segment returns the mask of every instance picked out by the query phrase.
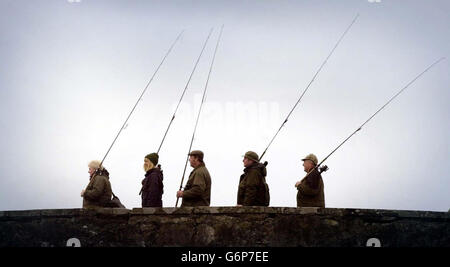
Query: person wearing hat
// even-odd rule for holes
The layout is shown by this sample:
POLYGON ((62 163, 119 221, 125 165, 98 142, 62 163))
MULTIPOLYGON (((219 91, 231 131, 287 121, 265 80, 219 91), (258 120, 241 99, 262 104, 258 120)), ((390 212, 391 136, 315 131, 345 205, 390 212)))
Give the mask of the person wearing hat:
POLYGON ((239 188, 238 186, 237 203, 238 206, 268 206, 269 198, 270 198, 267 184, 265 178, 267 174, 266 167, 265 165, 259 162, 259 157, 254 151, 249 151, 245 153, 243 161, 244 167, 245 167, 244 172, 240 177, 239 188))
POLYGON ((318 163, 317 157, 313 154, 309 154, 304 158, 302 159, 303 163, 304 170, 307 174, 310 173, 309 175, 296 183, 295 186, 298 190, 297 197, 297 207, 325 207, 324 188, 324 184, 320 173, 316 167, 318 163))
POLYGON ((182 198, 181 207, 206 206, 210 206, 211 182, 211 178, 203 160, 204 156, 203 152, 198 150, 194 150, 189 153, 189 160, 190 164, 194 169, 190 174, 186 185, 183 191, 177 191, 177 197, 182 198))
POLYGON ((162 207, 163 183, 163 175, 162 171, 157 164, 159 157, 157 153, 152 153, 145 156, 144 161, 144 171, 146 172, 145 177, 142 182, 142 188, 140 193, 142 200, 142 207, 162 207))
POLYGON ((101 162, 97 160, 92 160, 88 165, 90 177, 90 181, 86 188, 81 192, 81 196, 83 199, 83 208, 95 208, 108 207, 110 204, 112 193, 111 185, 109 179, 109 174, 107 170, 102 166, 101 167, 101 162))

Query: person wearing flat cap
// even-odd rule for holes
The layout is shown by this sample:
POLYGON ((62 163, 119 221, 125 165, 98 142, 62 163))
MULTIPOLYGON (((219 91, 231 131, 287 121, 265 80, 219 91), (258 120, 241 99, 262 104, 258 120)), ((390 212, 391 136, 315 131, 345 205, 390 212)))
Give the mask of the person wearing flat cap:
POLYGON ((298 190, 297 197, 297 207, 325 207, 324 188, 324 184, 320 173, 316 167, 318 163, 317 157, 313 154, 309 154, 304 158, 302 159, 303 163, 304 170, 307 174, 310 173, 309 175, 296 183, 295 186, 298 190))
POLYGON ((198 150, 194 150, 189 153, 189 160, 190 164, 194 169, 190 174, 186 185, 183 191, 177 191, 177 197, 182 199, 181 207, 209 206, 210 206, 211 184, 211 178, 203 160, 204 156, 203 152, 198 150))
POLYGON ((142 207, 162 207, 163 183, 163 174, 161 169, 159 168, 158 163, 159 157, 157 153, 152 153, 144 156, 144 163, 143 167, 145 172, 146 172, 145 177, 142 182, 142 186, 140 194, 142 201, 142 207))
POLYGON ((240 177, 237 199, 237 206, 268 206, 270 199, 267 183, 265 178, 267 174, 266 165, 259 163, 259 157, 254 151, 249 151, 245 153, 243 161, 244 167, 245 167, 244 172, 240 177))

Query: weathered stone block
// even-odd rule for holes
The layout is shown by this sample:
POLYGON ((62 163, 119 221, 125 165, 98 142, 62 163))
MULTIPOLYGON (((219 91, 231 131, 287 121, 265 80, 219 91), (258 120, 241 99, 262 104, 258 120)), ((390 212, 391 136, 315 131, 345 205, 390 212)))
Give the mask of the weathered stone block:
POLYGON ((83 213, 83 209, 48 209, 46 210, 41 210, 41 215, 44 216, 48 217, 55 216, 63 216, 68 217, 79 216, 83 213))
POLYGON ((41 215, 41 211, 39 210, 22 210, 18 211, 5 211, 6 216, 9 217, 40 217, 41 215))
POLYGON ((126 215, 130 214, 130 210, 129 210, 125 208, 113 208, 112 211, 114 215, 126 215))

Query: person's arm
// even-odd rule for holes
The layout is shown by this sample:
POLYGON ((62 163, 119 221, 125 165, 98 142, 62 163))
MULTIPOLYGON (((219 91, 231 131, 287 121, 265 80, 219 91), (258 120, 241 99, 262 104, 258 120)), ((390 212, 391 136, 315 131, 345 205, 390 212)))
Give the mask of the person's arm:
POLYGON ((246 179, 245 196, 242 204, 245 206, 252 206, 255 202, 257 197, 258 189, 260 182, 258 178, 257 170, 251 170, 248 174, 248 175, 246 179))
POLYGON ((183 198, 187 199, 190 198, 202 197, 202 196, 206 189, 206 185, 205 180, 202 174, 200 173, 196 173, 193 179, 193 183, 191 188, 187 190, 183 191, 183 198))
POLYGON ((242 174, 239 181, 237 197, 237 206, 243 206, 243 202, 245 193, 245 185, 243 183, 243 178, 245 177, 245 173, 243 174, 242 174))
POLYGON ((95 179, 93 183, 93 188, 91 189, 86 189, 84 193, 84 198, 91 200, 94 200, 101 196, 103 192, 105 187, 105 183, 104 178, 100 176, 97 176, 92 179, 95 179))
POLYGON ((319 179, 320 177, 318 173, 312 173, 309 175, 311 176, 306 178, 301 181, 297 188, 300 192, 303 195, 314 196, 320 193, 319 179), (309 184, 308 179, 311 179, 311 181, 315 181, 315 183, 310 183, 309 184), (311 184, 315 184, 316 186, 317 187, 312 187, 311 184))

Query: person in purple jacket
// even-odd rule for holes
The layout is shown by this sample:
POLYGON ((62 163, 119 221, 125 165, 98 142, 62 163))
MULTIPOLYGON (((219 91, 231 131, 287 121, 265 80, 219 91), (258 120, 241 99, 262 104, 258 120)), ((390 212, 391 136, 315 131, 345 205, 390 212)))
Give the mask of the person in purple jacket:
POLYGON ((159 157, 157 153, 152 153, 145 156, 144 161, 144 169, 146 172, 145 177, 142 182, 142 188, 140 193, 142 198, 142 207, 162 207, 163 181, 163 174, 159 166, 157 165, 159 157))

